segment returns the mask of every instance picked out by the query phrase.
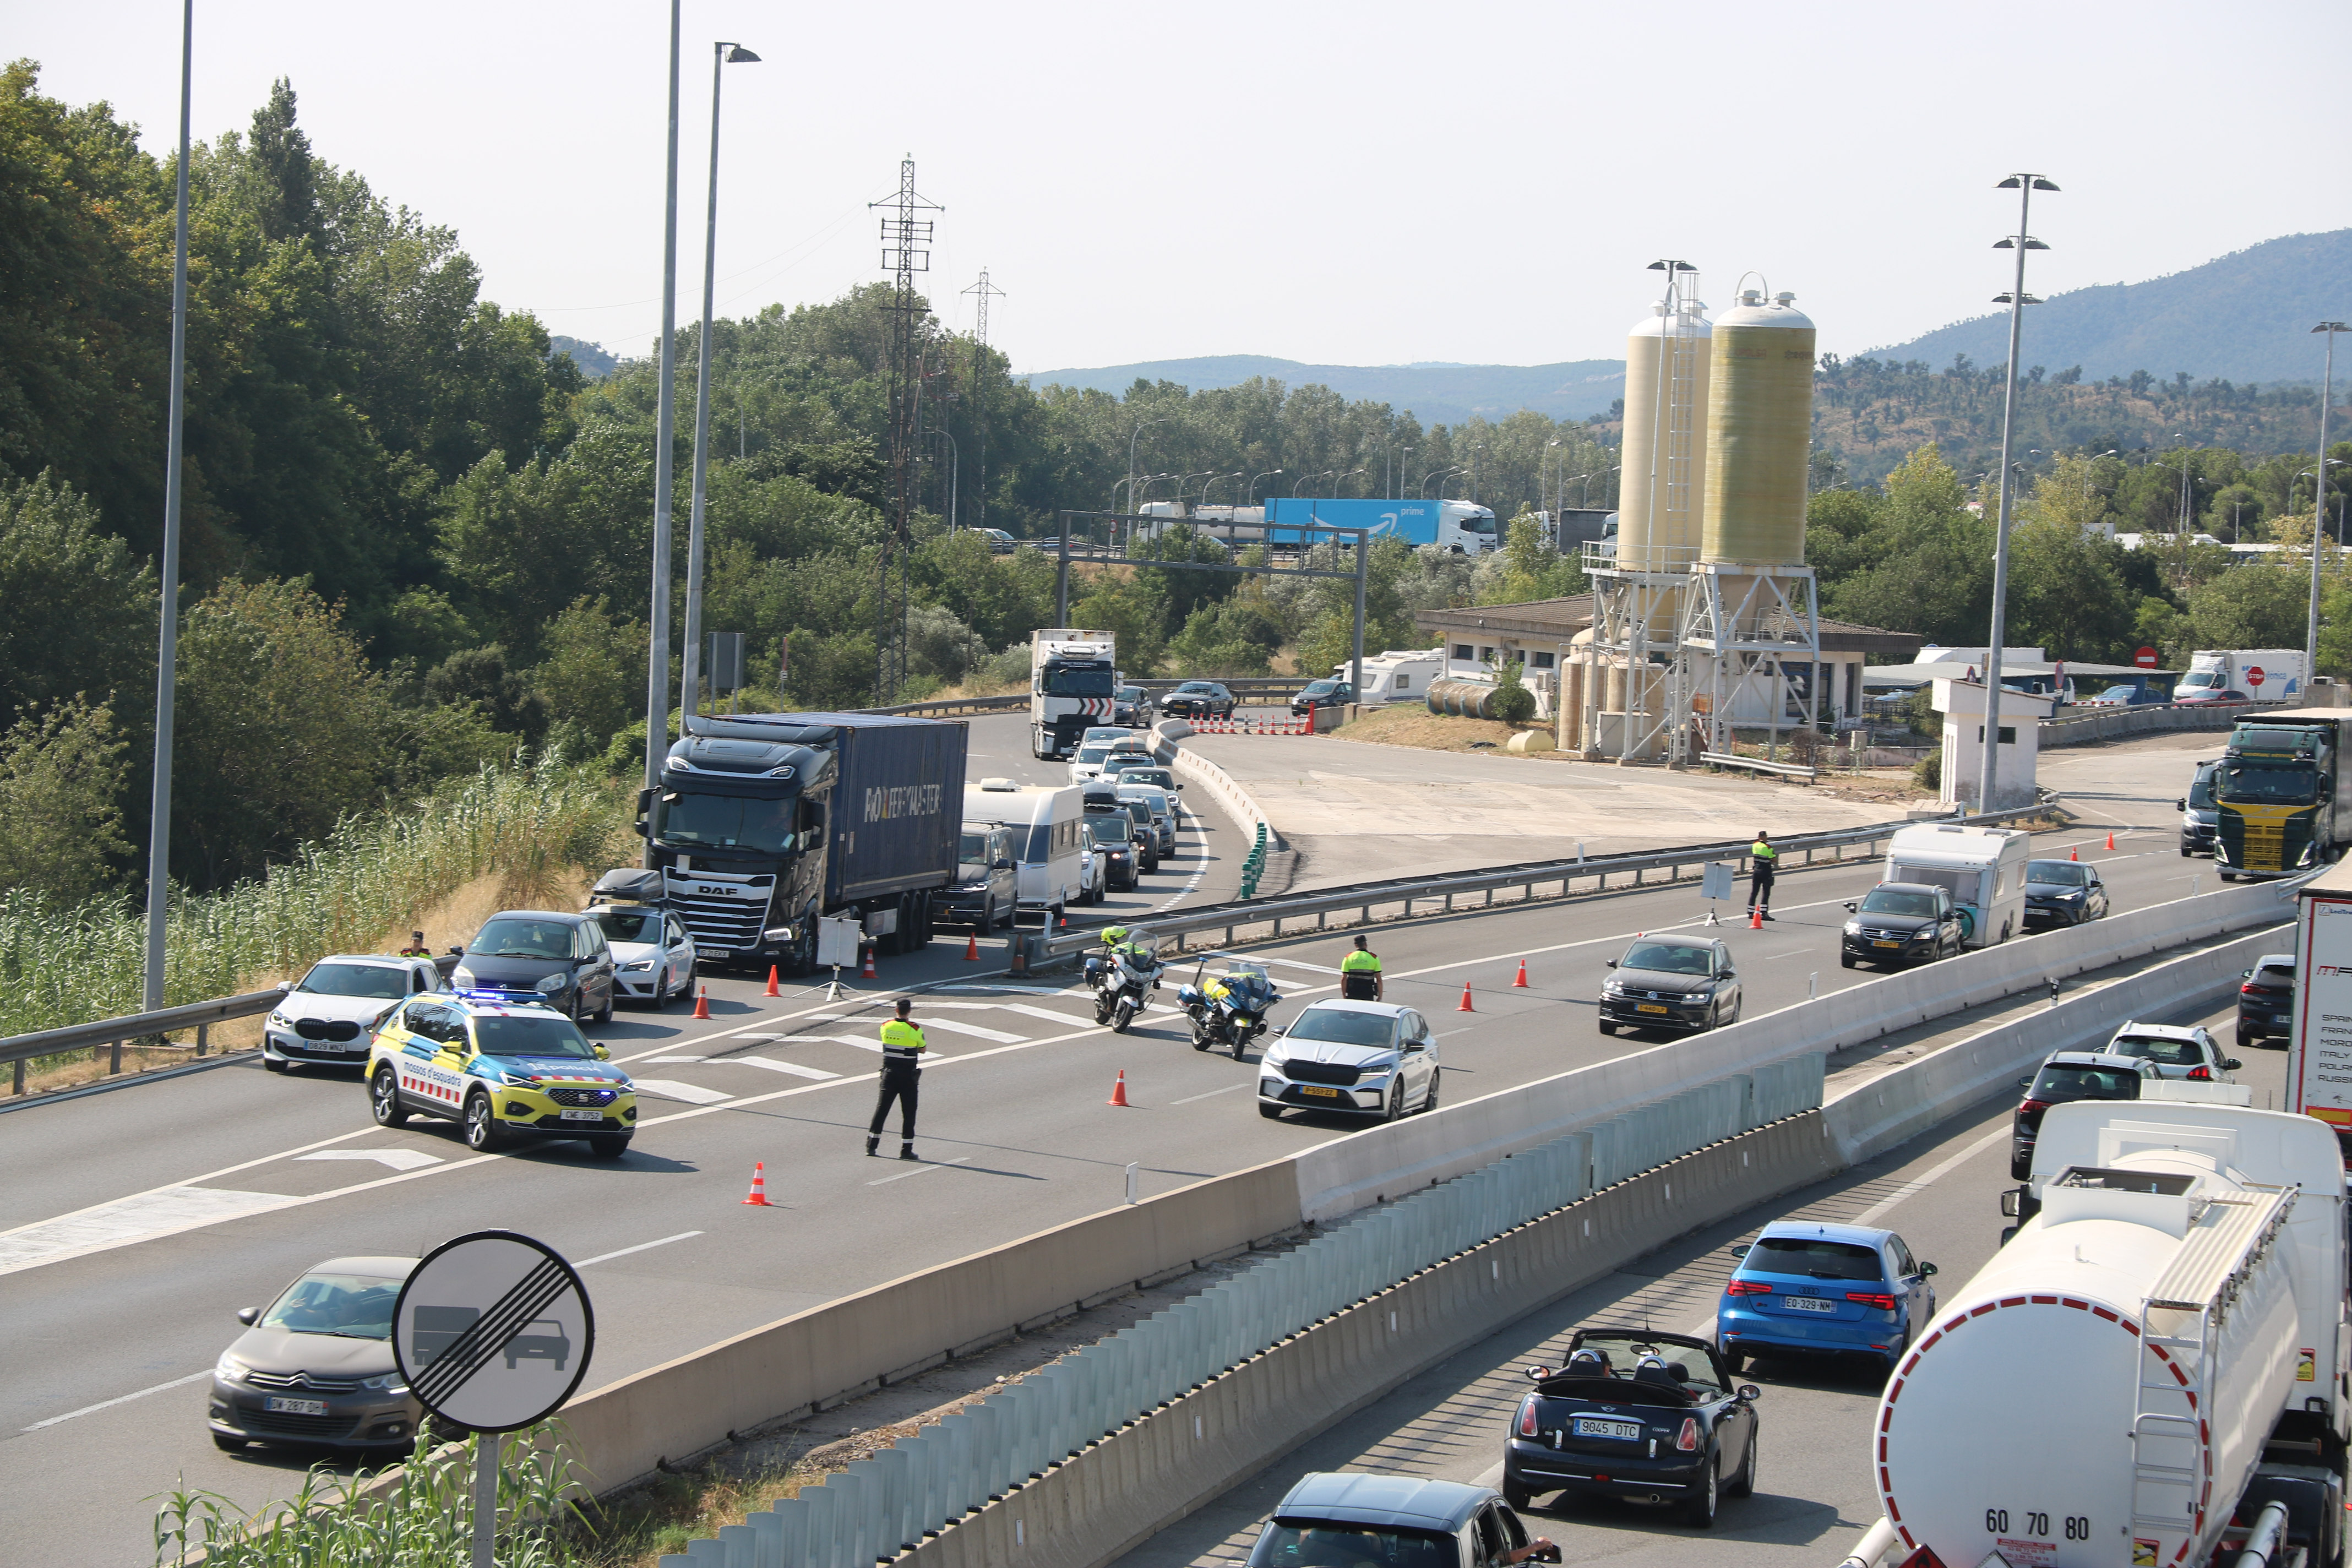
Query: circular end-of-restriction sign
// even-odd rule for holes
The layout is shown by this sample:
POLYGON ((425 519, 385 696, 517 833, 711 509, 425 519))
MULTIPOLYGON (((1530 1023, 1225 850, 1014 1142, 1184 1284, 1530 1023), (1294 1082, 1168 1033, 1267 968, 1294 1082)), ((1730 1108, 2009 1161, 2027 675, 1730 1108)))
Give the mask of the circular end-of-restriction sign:
POLYGON ((507 1231, 482 1231, 457 1237, 432 1250, 408 1277, 394 1307, 393 1337, 395 1362, 406 1384, 428 1411, 452 1425, 478 1432, 507 1432, 530 1426, 560 1408, 583 1380, 593 1349, 594 1320, 583 1285, 567 1261, 535 1238, 507 1231))

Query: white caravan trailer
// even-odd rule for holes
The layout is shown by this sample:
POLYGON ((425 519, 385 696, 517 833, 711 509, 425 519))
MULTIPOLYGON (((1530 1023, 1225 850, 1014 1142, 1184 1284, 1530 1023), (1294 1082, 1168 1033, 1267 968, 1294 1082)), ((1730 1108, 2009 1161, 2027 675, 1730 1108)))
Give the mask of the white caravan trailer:
POLYGON ((965 822, 1001 824, 1010 828, 1017 875, 1017 899, 1020 910, 1041 912, 1057 920, 1067 904, 1076 901, 1082 878, 1080 830, 1084 814, 1082 790, 1076 787, 1023 785, 1009 778, 991 777, 965 789, 962 818, 965 822))
POLYGON ((1965 945, 1979 948, 2005 941, 2023 928, 2025 867, 2031 857, 2031 836, 2021 830, 1944 824, 1926 824, 1898 829, 1892 837, 1885 880, 1939 886, 1948 890, 1969 926, 1965 945))

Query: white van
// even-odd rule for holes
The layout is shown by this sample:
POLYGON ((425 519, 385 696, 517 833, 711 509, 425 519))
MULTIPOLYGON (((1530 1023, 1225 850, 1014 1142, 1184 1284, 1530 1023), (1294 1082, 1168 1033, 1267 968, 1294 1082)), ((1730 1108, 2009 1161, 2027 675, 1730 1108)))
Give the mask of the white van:
POLYGON ((1043 913, 1050 920, 1057 920, 1067 905, 1079 901, 1083 888, 1080 829, 1084 817, 1082 791, 1076 787, 1020 784, 1009 778, 991 777, 965 789, 963 816, 964 822, 1002 824, 1010 828, 1017 875, 1018 910, 1043 913))
MULTIPOLYGON (((1359 704, 1375 706, 1393 701, 1415 703, 1424 700, 1430 682, 1444 674, 1444 649, 1435 648, 1391 650, 1363 660, 1363 689, 1356 695, 1359 704)), ((1335 678, 1344 681, 1349 679, 1350 665, 1335 666, 1335 678)))
POLYGON ((1884 880, 1938 886, 1948 890, 1967 926, 1966 946, 1977 948, 2005 941, 2023 929, 2026 866, 2031 858, 2031 837, 2022 830, 1945 824, 1925 824, 1898 829, 1893 836, 1884 880))

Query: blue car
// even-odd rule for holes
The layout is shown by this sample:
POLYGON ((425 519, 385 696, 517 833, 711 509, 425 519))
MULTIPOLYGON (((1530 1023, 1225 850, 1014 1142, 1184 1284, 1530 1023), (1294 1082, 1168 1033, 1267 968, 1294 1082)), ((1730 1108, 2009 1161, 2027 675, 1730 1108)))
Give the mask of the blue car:
POLYGON ((1883 1228, 1779 1220, 1766 1226, 1753 1245, 1732 1249, 1739 1260, 1717 1306, 1717 1336, 1720 1354, 1734 1377, 1752 1355, 1863 1355, 1892 1371, 1935 1310, 1934 1264, 1916 1262, 1898 1234, 1883 1228))

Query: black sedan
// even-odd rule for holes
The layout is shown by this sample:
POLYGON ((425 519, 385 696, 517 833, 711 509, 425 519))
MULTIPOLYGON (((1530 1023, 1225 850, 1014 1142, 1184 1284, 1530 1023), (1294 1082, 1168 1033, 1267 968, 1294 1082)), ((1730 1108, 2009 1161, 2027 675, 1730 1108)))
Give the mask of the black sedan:
POLYGON ((2101 918, 2109 912, 2109 897, 2095 866, 2064 859, 2037 859, 2029 862, 2026 870, 2024 921, 2027 927, 2074 926, 2101 918))
POLYGON ((1924 963, 1958 953, 1963 948, 1965 926, 1948 889, 1928 884, 1885 882, 1875 887, 1858 903, 1848 902, 1844 906, 1853 917, 1844 923, 1841 946, 1841 966, 1850 969, 1865 961, 1884 965, 1924 963))
POLYGON ((1356 701, 1354 688, 1350 682, 1338 679, 1320 679, 1309 683, 1290 701, 1289 710, 1294 715, 1304 715, 1318 706, 1346 706, 1356 701))
POLYGON ((1236 700, 1227 688, 1217 682, 1203 680, 1191 680, 1183 683, 1160 700, 1160 708, 1163 716, 1173 718, 1232 717, 1236 706, 1236 700))
POLYGON ((1669 938, 1636 940, 1622 959, 1609 961, 1615 973, 1602 984, 1598 1027, 1602 1036, 1613 1035, 1622 1027, 1696 1032, 1738 1021, 1741 994, 1727 946, 1718 941, 1669 938))
POLYGON ((1601 1496, 1676 1506, 1685 1522, 1706 1529, 1714 1523, 1720 1496, 1751 1496, 1757 1478, 1757 1386, 1737 1385, 1715 1348, 1705 1340, 1676 1334, 1608 1329, 1578 1331, 1563 1367, 1527 1369, 1537 1387, 1518 1404, 1507 1438, 1502 1493, 1513 1509, 1525 1510, 1534 1496, 1557 1491, 1569 1498, 1601 1496))

